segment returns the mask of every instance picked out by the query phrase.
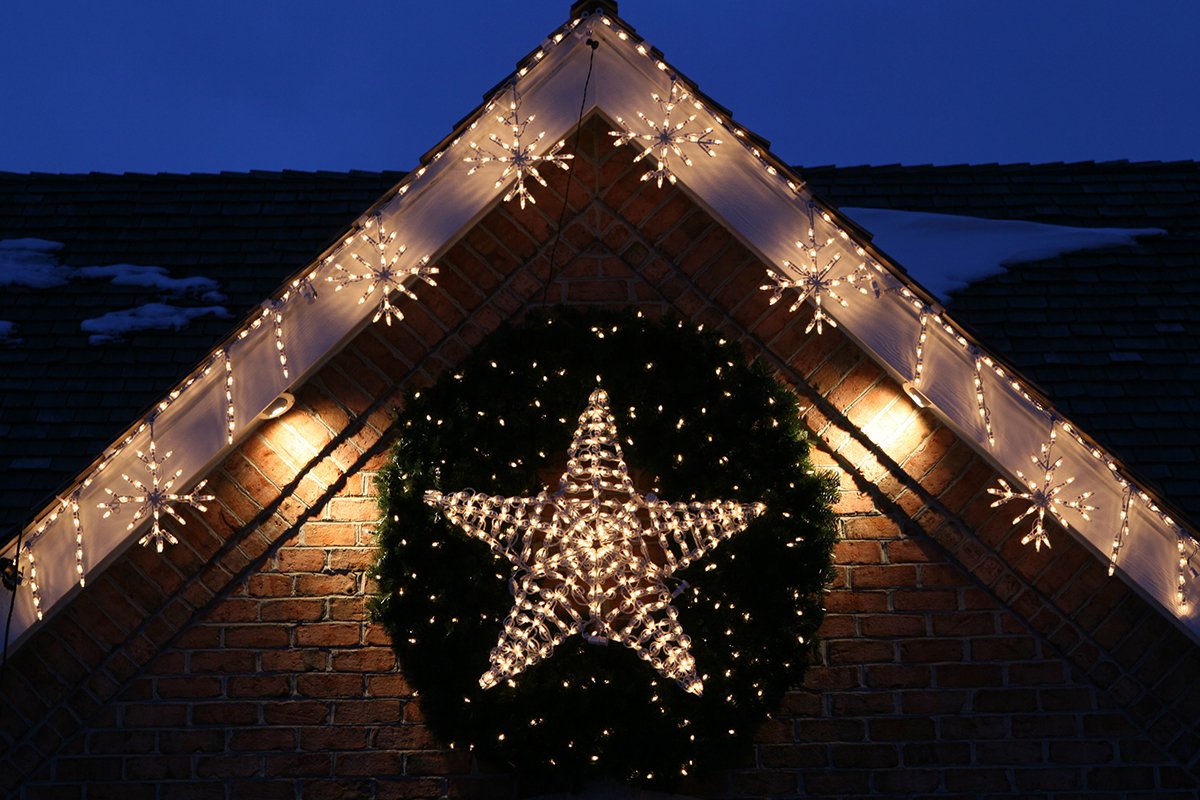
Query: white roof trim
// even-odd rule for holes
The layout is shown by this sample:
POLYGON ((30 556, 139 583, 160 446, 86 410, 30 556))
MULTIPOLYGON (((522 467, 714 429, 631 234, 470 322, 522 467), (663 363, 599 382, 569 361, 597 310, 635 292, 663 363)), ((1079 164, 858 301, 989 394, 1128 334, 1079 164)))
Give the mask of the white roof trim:
MULTIPOLYGON (((270 316, 255 316, 159 406, 155 435, 161 453, 171 449, 170 471, 183 468, 176 489, 186 490, 228 455, 224 357, 226 350, 233 364, 234 445, 254 429, 256 415, 282 392, 302 383, 371 319, 376 303, 358 304, 358 284, 336 293, 326 279, 332 261, 360 251, 361 243, 350 236, 273 297, 280 304, 290 378, 282 376, 270 316), (310 302, 300 295, 302 277, 312 277, 320 297, 310 302)), ((517 71, 524 117, 535 113, 547 145, 566 136, 574 126, 589 56, 583 33, 598 40, 588 106, 635 125, 637 112, 657 111, 650 92, 669 93, 672 70, 649 48, 608 18, 592 17, 569 22, 517 71)), ((778 272, 783 260, 798 261, 795 243, 807 228, 810 196, 797 177, 716 111, 707 107, 696 112, 725 140, 713 159, 694 152, 694 165, 675 170, 689 192, 778 272)), ((1030 457, 1046 439, 1051 412, 1019 379, 986 366, 982 377, 997 441, 994 450, 987 445, 974 395, 975 364, 966 339, 947 317, 928 317, 922 389, 939 415, 1004 472, 1028 471, 1030 457)), ((506 132, 486 105, 472 124, 402 182, 396 194, 360 218, 360 227, 375 211, 408 247, 407 257, 438 256, 469 230, 507 188, 496 189, 492 172, 465 177, 468 143, 506 132)), ((893 290, 873 299, 848 290, 846 307, 827 308, 844 330, 901 381, 913 377, 921 307, 937 303, 865 241, 866 259, 876 259, 893 290)), ((1194 598, 1185 611, 1175 602, 1182 546, 1190 557, 1196 546, 1144 491, 1136 487, 1118 568, 1141 593, 1195 638, 1200 638, 1200 617, 1194 598)), ((143 473, 135 452, 146 447, 148 435, 144 421, 111 447, 76 485, 79 522, 83 530, 85 570, 92 575, 137 541, 143 530, 126 531, 130 508, 104 521, 98 504, 107 500, 106 486, 122 494, 129 488, 120 475, 143 473)), ((1077 487, 1094 491, 1091 521, 1072 515, 1070 532, 1106 560, 1120 523, 1125 485, 1116 461, 1064 425, 1056 447, 1063 477, 1075 475, 1077 487)), ((41 513, 25 534, 36 543, 38 593, 44 614, 62 607, 78 587, 70 495, 41 513)), ((848 260, 863 261, 853 224, 819 221, 848 260)), ((13 638, 18 644, 37 619, 30 591, 23 587, 17 594, 13 638)))

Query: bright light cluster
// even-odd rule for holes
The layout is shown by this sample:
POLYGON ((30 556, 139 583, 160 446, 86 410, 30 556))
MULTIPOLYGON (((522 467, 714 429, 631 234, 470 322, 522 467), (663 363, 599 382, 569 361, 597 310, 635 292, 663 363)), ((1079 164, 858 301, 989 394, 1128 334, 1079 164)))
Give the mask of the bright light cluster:
POLYGON ((572 154, 564 154, 560 152, 566 140, 560 140, 542 155, 537 153, 546 132, 542 130, 533 140, 523 144, 529 124, 535 120, 536 115, 531 115, 522 120, 520 114, 520 99, 515 82, 511 86, 511 94, 506 113, 497 115, 496 120, 510 129, 511 141, 506 141, 493 133, 489 135, 489 140, 504 151, 500 155, 483 149, 474 141, 468 142, 473 154, 463 158, 464 162, 473 164, 467 175, 473 174, 486 164, 494 162, 504 165, 504 169, 495 183, 495 188, 500 188, 515 172, 516 184, 504 195, 503 199, 506 203, 517 196, 521 209, 525 208, 526 203, 535 204, 536 200, 530 193, 526 184, 526 179, 532 179, 544 187, 548 184, 538 171, 538 163, 557 166, 564 170, 570 168, 566 162, 574 158, 572 154))
POLYGON ((150 424, 148 452, 137 451, 137 457, 146 467, 150 476, 150 485, 123 473, 121 477, 134 488, 135 492, 129 495, 119 494, 108 488, 104 489, 112 500, 97 505, 104 510, 103 519, 119 511, 122 505, 129 503, 140 504, 127 526, 132 531, 143 517, 149 515, 153 519, 150 531, 138 541, 143 547, 153 542, 157 551, 162 553, 164 542, 177 545, 178 539, 160 525, 160 518, 165 515, 171 516, 182 526, 187 522, 173 507, 173 503, 184 503, 204 512, 207 508, 202 504, 213 500, 213 496, 198 494, 207 481, 203 480, 194 487, 191 493, 181 494, 172 492, 173 485, 183 472, 182 467, 164 481, 159 472, 165 462, 172 456, 171 450, 158 459, 152 418, 150 424))
POLYGON ((396 230, 387 230, 381 214, 376 214, 365 222, 359 238, 374 250, 378 261, 375 265, 355 252, 349 256, 367 271, 360 273, 354 272, 336 261, 331 264, 342 275, 329 275, 326 281, 338 283, 334 291, 339 291, 349 285, 367 280, 367 288, 358 301, 361 305, 378 289, 382 290, 380 305, 372 320, 377 323, 382 317, 390 327, 393 318, 397 321, 403 320, 403 313, 391 303, 391 293, 399 292, 414 300, 418 297, 405 283, 409 278, 416 277, 433 286, 437 285, 431 276, 438 273, 438 267, 428 265, 429 256, 422 257, 409 267, 397 267, 398 262, 406 250, 406 245, 395 245, 396 230))
POLYGON ((594 643, 617 642, 627 645, 662 674, 693 694, 702 694, 703 684, 690 651, 691 640, 683 631, 666 580, 745 527, 766 509, 761 503, 745 504, 729 501, 670 503, 636 493, 628 471, 605 390, 592 391, 569 448, 567 466, 556 492, 543 491, 535 497, 496 497, 465 490, 446 495, 433 491, 425 492, 425 503, 442 510, 449 520, 513 563, 510 584, 515 600, 479 685, 487 689, 550 656, 557 645, 576 632, 594 643))
MULTIPOLYGON (((817 237, 814 205, 809 203, 809 226, 804 240, 795 242, 803 257, 798 264, 782 259, 783 266, 799 275, 794 280, 769 268, 765 271, 773 283, 760 286, 761 290, 773 292, 769 302, 772 306, 781 299, 785 291, 793 289, 798 290, 798 296, 789 309, 793 313, 810 298, 815 308, 814 316, 805 329, 806 335, 815 328, 819 336, 823 331, 823 322, 836 329, 838 323, 825 312, 823 302, 826 297, 844 307, 848 305, 835 289, 844 283, 854 286, 863 295, 870 293, 865 284, 874 280, 865 259, 850 267, 841 266, 842 252, 833 245, 838 238, 849 239, 848 234, 835 227, 835 234, 824 238, 817 237)), ((821 214, 822 221, 833 223, 828 214, 821 214)), ((866 255, 861 250, 858 255, 866 255)), ((880 293, 876 287, 876 297, 880 293)))
POLYGON ((648 157, 654 158, 656 166, 641 177, 642 181, 656 180, 657 186, 661 188, 665 179, 674 185, 678 180, 670 167, 670 157, 672 153, 687 166, 692 166, 692 161, 683 149, 683 145, 694 145, 710 157, 715 157, 714 147, 723 144, 721 140, 712 137, 713 127, 707 127, 702 130, 690 132, 686 130, 697 118, 696 112, 672 123, 671 116, 677 105, 691 101, 691 105, 698 110, 703 109, 703 104, 696 100, 691 100, 691 96, 678 81, 673 79, 670 88, 669 95, 666 99, 655 92, 651 95, 662 111, 663 117, 660 125, 639 111, 636 115, 650 131, 639 133, 630 130, 622 117, 615 118, 623 130, 610 132, 616 146, 639 140, 647 143, 642 151, 634 159, 634 164, 648 157))
POLYGON ((1088 512, 1096 510, 1095 506, 1086 504, 1093 492, 1085 492, 1068 501, 1063 501, 1059 496, 1063 490, 1074 482, 1074 477, 1055 483, 1055 473, 1062 462, 1062 458, 1053 459, 1053 448, 1056 441, 1056 433, 1052 421, 1049 441, 1042 444, 1039 456, 1031 456, 1031 460, 1042 472, 1041 483, 1026 479, 1021 470, 1016 471, 1018 478, 1029 487, 1027 491, 1017 491, 1001 478, 997 479, 1001 488, 989 487, 988 492, 1000 498, 991 504, 993 508, 1011 500, 1018 499, 1027 501, 1030 505, 1012 521, 1014 526, 1036 512, 1032 530, 1020 540, 1023 545, 1033 542, 1038 552, 1043 544, 1050 548, 1049 538, 1045 528, 1045 518, 1048 513, 1066 527, 1067 523, 1061 511, 1061 506, 1073 509, 1085 520, 1090 519, 1088 512))

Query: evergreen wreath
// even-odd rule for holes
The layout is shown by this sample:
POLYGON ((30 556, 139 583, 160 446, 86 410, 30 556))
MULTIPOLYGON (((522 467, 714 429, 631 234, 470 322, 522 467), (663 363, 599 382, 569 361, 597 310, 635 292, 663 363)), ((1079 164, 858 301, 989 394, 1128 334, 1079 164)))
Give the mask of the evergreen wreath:
POLYGON ((417 691, 429 727, 452 746, 509 766, 536 785, 575 785, 599 776, 668 787, 690 773, 744 764, 751 736, 789 688, 801 682, 823 614, 822 591, 832 574, 834 480, 814 473, 793 395, 760 364, 746 365, 737 346, 681 322, 653 321, 630 313, 558 310, 497 331, 428 389, 410 392, 398 419, 399 439, 379 480, 382 512, 375 616, 389 631, 404 673, 417 691), (483 691, 478 681, 512 604, 509 562, 450 523, 421 500, 426 490, 454 491, 468 487, 495 495, 530 495, 557 484, 580 412, 599 378, 608 393, 636 487, 671 501, 725 499, 766 504, 766 513, 692 566, 677 573, 675 605, 705 685, 702 697, 690 695, 620 644, 598 646, 572 635, 550 657, 508 682, 483 691))

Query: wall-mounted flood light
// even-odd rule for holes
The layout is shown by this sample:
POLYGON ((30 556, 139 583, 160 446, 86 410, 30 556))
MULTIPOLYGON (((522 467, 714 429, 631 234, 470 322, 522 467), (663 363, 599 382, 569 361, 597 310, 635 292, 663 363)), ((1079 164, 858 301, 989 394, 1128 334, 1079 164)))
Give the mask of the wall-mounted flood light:
POLYGON ((932 402, 915 386, 911 382, 907 381, 902 384, 902 388, 910 399, 920 408, 925 408, 931 406, 932 402))
POLYGON ((259 415, 259 419, 267 420, 278 418, 288 411, 294 405, 294 396, 288 392, 283 392, 264 409, 259 415))

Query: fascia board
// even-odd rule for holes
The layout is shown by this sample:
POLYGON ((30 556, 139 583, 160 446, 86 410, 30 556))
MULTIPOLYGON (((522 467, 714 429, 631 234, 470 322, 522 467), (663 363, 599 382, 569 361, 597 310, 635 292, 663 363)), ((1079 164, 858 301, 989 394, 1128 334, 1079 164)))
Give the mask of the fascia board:
MULTIPOLYGON (((361 286, 352 285, 339 292, 325 280, 333 260, 346 260, 352 251, 368 255, 351 231, 338 247, 310 267, 319 296, 311 303, 293 294, 285 309, 284 333, 291 378, 282 377, 269 318, 247 323, 194 373, 192 384, 160 412, 155 429, 160 451, 173 450, 169 467, 184 470, 175 486, 185 490, 227 456, 224 352, 232 359, 236 445, 254 429, 253 418, 279 394, 304 382, 368 323, 375 310, 374 297, 360 305, 361 286)), ((638 112, 658 112, 650 93, 668 94, 674 70, 618 26, 590 19, 551 48, 519 80, 522 114, 538 117, 530 132, 546 130, 545 146, 566 136, 575 127, 590 53, 583 40, 588 34, 599 41, 586 107, 635 126, 638 112)), ((773 269, 799 257, 795 244, 808 228, 811 194, 769 155, 757 151, 754 136, 740 135, 719 108, 695 109, 702 127, 712 125, 724 142, 713 159, 693 152, 693 166, 674 170, 685 189, 773 269)), ((997 442, 994 450, 986 444, 974 395, 974 361, 963 333, 944 317, 927 323, 922 390, 937 413, 986 458, 1015 480, 1015 470, 1029 471, 1029 459, 1047 437, 1049 408, 1037 397, 985 368, 984 385, 997 442)), ((426 254, 435 260, 496 204, 507 185, 497 188, 490 171, 467 177, 464 161, 471 141, 485 142, 488 132, 508 136, 487 103, 478 117, 357 222, 356 229, 376 212, 409 248, 401 266, 426 254)), ((877 256, 886 290, 877 299, 846 290, 847 306, 827 308, 845 332, 900 381, 913 377, 915 344, 920 334, 919 308, 930 296, 867 242, 856 243, 857 229, 817 219, 822 236, 831 234, 847 265, 877 256)), ((1175 524, 1146 498, 1131 505, 1130 532, 1121 552, 1120 569, 1140 592, 1191 635, 1200 640, 1200 619, 1192 602, 1185 615, 1175 602, 1178 556, 1175 524)), ((111 561, 140 538, 142 527, 128 532, 120 515, 103 521, 98 504, 107 500, 106 487, 122 493, 128 488, 119 475, 141 473, 135 451, 146 448, 148 431, 135 428, 80 484, 78 502, 89 574, 111 561)), ((1071 533, 1104 560, 1118 529, 1124 489, 1105 454, 1096 455, 1082 437, 1059 435, 1060 475, 1077 477, 1076 486, 1095 490, 1091 520, 1071 518, 1071 533)), ((76 592, 74 542, 69 510, 62 511, 37 537, 38 580, 43 614, 57 610, 76 592)), ((18 592, 13 624, 17 645, 37 619, 29 592, 18 592)), ((503 88, 493 102, 506 102, 503 88)), ((812 314, 807 304, 796 313, 812 314)), ((38 518, 44 525, 50 508, 38 518)))

